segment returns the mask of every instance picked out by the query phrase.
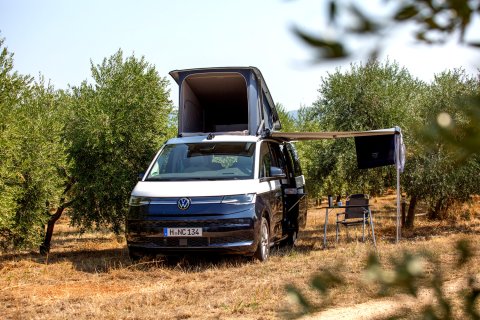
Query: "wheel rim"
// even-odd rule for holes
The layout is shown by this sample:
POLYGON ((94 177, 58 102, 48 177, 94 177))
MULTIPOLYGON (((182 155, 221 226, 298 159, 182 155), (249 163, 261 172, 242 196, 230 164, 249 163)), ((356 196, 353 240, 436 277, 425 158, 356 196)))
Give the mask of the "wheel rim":
POLYGON ((269 251, 269 246, 268 231, 267 224, 264 219, 262 222, 261 231, 261 251, 263 260, 264 260, 268 257, 269 251))

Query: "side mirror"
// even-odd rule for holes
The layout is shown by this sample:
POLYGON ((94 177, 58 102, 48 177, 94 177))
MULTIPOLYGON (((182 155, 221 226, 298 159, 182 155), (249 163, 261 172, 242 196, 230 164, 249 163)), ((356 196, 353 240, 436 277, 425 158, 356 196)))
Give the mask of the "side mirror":
POLYGON ((142 181, 145 175, 145 173, 139 173, 137 179, 138 177, 138 181, 142 181))
POLYGON ((272 166, 270 169, 270 177, 273 178, 284 178, 287 176, 281 168, 272 166))

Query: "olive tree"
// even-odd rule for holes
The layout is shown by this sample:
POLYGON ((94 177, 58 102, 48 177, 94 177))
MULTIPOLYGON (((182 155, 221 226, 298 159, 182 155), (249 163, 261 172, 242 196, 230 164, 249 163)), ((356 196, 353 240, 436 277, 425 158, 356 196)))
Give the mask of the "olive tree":
POLYGON ((172 109, 170 100, 167 80, 159 76, 155 68, 142 58, 137 58, 133 55, 124 59, 121 49, 112 56, 103 60, 101 64, 91 64, 92 83, 83 82, 80 86, 72 87, 72 106, 65 132, 68 143, 68 153, 72 163, 72 174, 76 182, 72 190, 72 203, 71 220, 73 224, 85 228, 104 225, 110 227, 116 232, 121 231, 128 208, 129 195, 135 184, 139 173, 145 170, 149 162, 170 130, 168 126, 170 113, 172 109))
MULTIPOLYGON (((418 92, 422 90, 424 84, 412 77, 408 71, 397 64, 389 62, 381 63, 374 59, 365 64, 352 64, 350 70, 345 72, 337 71, 323 78, 319 90, 319 99, 309 108, 301 112, 301 118, 306 124, 301 127, 324 131, 359 131, 398 126, 405 128, 404 132, 405 138, 409 139, 409 123, 415 116, 415 107, 418 92)), ((357 169, 354 139, 339 139, 311 142, 301 149, 306 160, 307 177, 311 183, 319 186, 317 192, 324 194, 341 194, 361 192, 373 194, 380 194, 385 188, 394 186, 394 170, 386 167, 363 170, 357 169)))
POLYGON ((406 225, 412 228, 414 219, 415 207, 418 200, 425 200, 428 205, 428 214, 431 219, 445 218, 448 210, 454 203, 462 203, 470 199, 470 195, 480 193, 480 166, 479 157, 475 155, 459 160, 457 151, 449 147, 449 142, 458 143, 465 140, 468 133, 465 129, 472 126, 472 119, 464 113, 470 107, 468 99, 480 92, 480 83, 478 79, 466 75, 463 69, 444 72, 435 76, 434 80, 428 87, 419 103, 418 109, 420 114, 418 126, 422 126, 426 123, 437 122, 437 117, 441 122, 448 121, 445 125, 455 127, 450 136, 451 142, 444 139, 433 139, 427 146, 422 139, 410 140, 409 145, 410 153, 403 181, 406 192, 410 194, 411 198, 406 225), (441 117, 447 117, 442 121, 441 117))
MULTIPOLYGON (((3 248, 27 248, 37 244, 41 241, 44 225, 49 218, 50 214, 59 204, 63 187, 62 171, 66 164, 66 157, 61 135, 63 128, 62 107, 60 94, 40 78, 36 83, 32 77, 21 75, 13 71, 13 55, 3 46, 0 56, 0 141, 2 147, 0 153, 0 243, 3 248)), ((1 48, 4 40, 0 40, 1 48)))
POLYGON ((137 59, 133 56, 124 59, 120 50, 100 64, 91 66, 93 85, 86 82, 66 92, 57 91, 40 78, 36 83, 32 77, 20 75, 13 70, 13 55, 3 47, 4 40, 0 40, 0 141, 2 146, 0 154, 0 245, 4 248, 29 248, 43 242, 40 247, 42 254, 49 251, 54 225, 68 206, 72 223, 87 229, 94 225, 109 225, 117 232, 121 229, 127 208, 129 194, 135 183, 138 173, 143 171, 163 140, 174 134, 175 118, 168 96, 168 84, 144 58, 137 59))
POLYGON ((282 131, 287 132, 295 131, 296 129, 295 122, 295 118, 290 114, 289 113, 283 105, 279 103, 276 103, 275 107, 280 119, 280 122, 282 127, 282 131))

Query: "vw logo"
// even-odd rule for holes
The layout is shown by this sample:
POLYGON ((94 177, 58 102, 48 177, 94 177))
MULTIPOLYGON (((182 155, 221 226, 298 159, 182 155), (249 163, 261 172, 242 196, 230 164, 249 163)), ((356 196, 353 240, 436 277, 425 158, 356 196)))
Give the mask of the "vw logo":
POLYGON ((183 210, 187 210, 189 207, 191 203, 191 200, 188 198, 182 197, 184 198, 180 198, 177 202, 177 205, 179 209, 183 210))

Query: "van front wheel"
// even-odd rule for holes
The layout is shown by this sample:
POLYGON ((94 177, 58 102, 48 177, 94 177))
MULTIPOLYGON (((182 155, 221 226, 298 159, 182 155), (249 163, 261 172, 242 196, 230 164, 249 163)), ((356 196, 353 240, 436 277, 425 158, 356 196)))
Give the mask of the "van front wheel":
POLYGON ((267 260, 269 256, 270 247, 268 223, 265 217, 262 217, 262 219, 259 234, 259 240, 256 252, 255 251, 254 257, 262 262, 267 260))

